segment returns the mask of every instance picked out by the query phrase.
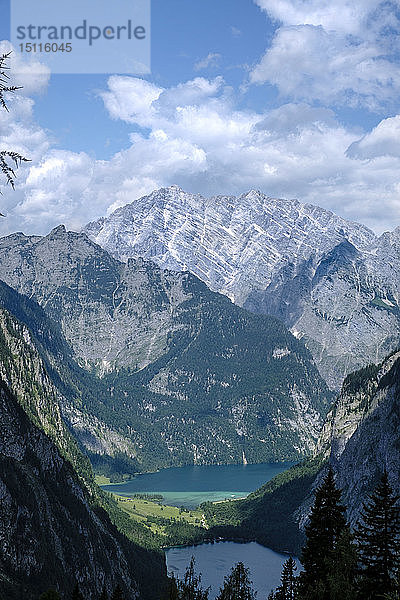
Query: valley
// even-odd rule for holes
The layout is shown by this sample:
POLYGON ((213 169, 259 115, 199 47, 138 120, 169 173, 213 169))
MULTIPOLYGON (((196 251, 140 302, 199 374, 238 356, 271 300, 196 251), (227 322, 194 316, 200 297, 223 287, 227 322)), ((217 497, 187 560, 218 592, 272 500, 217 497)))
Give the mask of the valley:
POLYGON ((215 542, 216 533, 210 528, 202 506, 195 507, 195 502, 221 502, 229 498, 229 503, 247 495, 279 473, 286 470, 291 464, 231 465, 187 467, 165 469, 156 473, 139 475, 131 481, 115 485, 102 481, 102 488, 113 495, 117 499, 118 507, 128 514, 131 519, 147 527, 156 537, 160 545, 165 551, 167 567, 177 575, 182 576, 192 555, 196 557, 197 567, 203 574, 203 582, 214 587, 211 597, 215 597, 217 586, 221 585, 224 576, 245 552, 246 558, 246 565, 250 570, 257 589, 261 592, 270 591, 278 584, 283 561, 288 557, 255 543, 249 542, 244 546, 239 542, 215 542), (247 492, 237 492, 239 486, 247 489, 247 492), (174 502, 176 506, 168 506, 169 502, 174 502))
MULTIPOLYGON (((100 568, 110 589, 118 578, 125 590, 136 590, 133 597, 154 599, 142 566, 148 560, 154 565, 156 585, 160 591, 168 586, 163 555, 165 549, 168 563, 180 574, 189 552, 208 557, 205 563, 210 584, 215 585, 213 561, 229 571, 227 555, 234 557, 248 547, 248 566, 263 577, 259 590, 275 588, 286 551, 299 557, 314 492, 332 465, 343 494, 352 527, 359 517, 362 499, 371 491, 384 463, 392 482, 399 483, 398 426, 399 353, 393 350, 379 364, 368 364, 368 351, 363 356, 363 368, 347 375, 338 394, 331 390, 322 377, 328 363, 318 362, 311 339, 243 299, 243 307, 210 288, 193 273, 167 269, 137 256, 122 262, 82 233, 68 232, 62 225, 45 237, 16 234, 0 239, 0 374, 5 396, 11 395, 32 427, 36 427, 54 447, 39 455, 42 462, 55 452, 71 467, 78 495, 101 524, 99 532, 92 528, 86 534, 90 548, 106 530, 110 552, 136 553, 138 563, 130 583, 124 569, 111 577, 109 564, 91 561, 92 573, 100 568), (268 579, 260 567, 260 557, 267 561, 268 579)), ((340 242, 321 257, 312 282, 350 282, 345 271, 362 259, 349 241, 340 242)), ((385 293, 370 300, 376 316, 362 310, 372 328, 378 323, 398 344, 397 323, 384 321, 387 315, 397 320, 393 294, 385 293)), ((7 568, 13 578, 8 590, 22 585, 31 599, 44 581, 41 571, 48 555, 38 562, 36 587, 29 587, 28 566, 21 574, 13 562, 7 568)), ((16 487, 11 485, 8 449, 3 449, 4 485, 14 512, 30 510, 16 487)), ((89 590, 91 574, 83 575, 80 563, 68 570, 62 550, 54 574, 67 570, 66 586, 79 577, 82 589, 89 590)), ((24 490, 33 485, 39 497, 48 497, 48 481, 53 475, 43 467, 33 484, 22 478, 24 490)), ((372 242, 365 230, 349 226, 347 234, 360 245, 372 242)), ((29 472, 34 446, 15 458, 29 472)), ((290 302, 292 284, 287 281, 275 297, 290 302)), ((46 500, 54 514, 60 514, 59 498, 46 500)), ((19 530, 10 530, 8 544, 19 544, 19 530)), ((335 317, 335 327, 346 327, 349 335, 352 325, 335 317)), ((182 193, 175 189, 159 192, 157 198, 182 193)), ((382 352, 393 345, 386 339, 381 346, 382 352)), ((328 229, 339 225, 333 216, 328 229)), ((341 302, 334 285, 330 292, 341 302)), ((73 550, 78 553, 79 543, 76 537, 73 550)))
POLYGON ((0 600, 400 600, 400 0, 244 0, 71 2, 3 0, 0 16, 0 600))
POLYGON ((60 408, 66 422, 89 456, 97 472, 105 475, 129 473, 188 464, 248 463, 293 461, 308 455, 315 447, 322 424, 334 396, 319 373, 304 343, 291 334, 283 323, 272 317, 254 314, 237 306, 224 296, 211 291, 193 275, 163 270, 151 262, 140 259, 121 263, 82 234, 67 231, 60 226, 43 238, 16 234, 0 240, 0 276, 11 288, 3 288, 3 305, 11 311, 18 307, 18 316, 36 330, 44 358, 55 372, 60 393, 60 408), (43 321, 52 336, 43 340, 43 321))

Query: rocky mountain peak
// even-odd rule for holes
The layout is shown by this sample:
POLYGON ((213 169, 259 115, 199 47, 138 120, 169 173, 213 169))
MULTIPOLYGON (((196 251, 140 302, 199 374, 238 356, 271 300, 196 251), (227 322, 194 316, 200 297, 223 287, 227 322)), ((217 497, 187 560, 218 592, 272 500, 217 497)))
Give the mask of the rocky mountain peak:
POLYGON ((396 344, 394 338, 400 339, 400 324, 394 311, 387 313, 381 312, 387 305, 373 301, 383 290, 390 302, 398 296, 400 260, 396 255, 395 233, 391 239, 379 238, 370 230, 361 224, 348 221, 323 208, 293 200, 272 198, 260 191, 251 190, 238 197, 221 195, 208 198, 187 193, 174 185, 140 198, 84 229, 89 237, 121 261, 142 256, 167 269, 190 272, 206 283, 209 288, 224 294, 237 304, 258 313, 272 314, 285 322, 295 334, 304 339, 323 375, 332 387, 338 388, 346 374, 368 362, 384 357, 396 344), (388 243, 390 247, 391 265, 384 261, 388 243))
MULTIPOLYGON (((57 323, 72 349, 74 360, 102 383, 90 381, 103 400, 90 398, 90 404, 95 406, 95 417, 107 418, 103 429, 114 424, 116 411, 120 428, 116 434, 129 437, 135 449, 129 453, 149 469, 189 462, 205 463, 242 460, 243 440, 252 439, 246 454, 247 460, 256 461, 303 456, 313 447, 332 396, 303 344, 293 336, 283 324, 268 316, 254 314, 234 305, 227 297, 211 291, 195 275, 158 266, 147 257, 134 257, 123 263, 113 257, 82 233, 66 232, 61 229, 31 245, 28 253, 24 245, 0 248, 0 276, 6 283, 39 303, 50 318, 57 323)), ((93 450, 85 421, 67 408, 72 428, 79 428, 79 439, 93 450)))
POLYGON ((48 239, 54 239, 63 237, 66 233, 66 230, 65 225, 61 224, 56 227, 52 229, 50 233, 47 235, 48 239))

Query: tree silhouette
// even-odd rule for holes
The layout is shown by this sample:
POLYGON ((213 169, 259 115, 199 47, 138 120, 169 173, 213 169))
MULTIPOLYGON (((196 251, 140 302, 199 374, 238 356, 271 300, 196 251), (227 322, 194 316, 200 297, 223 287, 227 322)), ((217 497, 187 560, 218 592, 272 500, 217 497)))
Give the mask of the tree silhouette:
POLYGON ((113 594, 112 595, 111 600, 125 600, 125 598, 123 594, 121 586, 118 584, 114 590, 113 594))
POLYGON ((169 591, 168 600, 177 600, 179 599, 179 595, 177 581, 174 574, 172 573, 171 572, 168 578, 168 589, 169 591))
POLYGON ((249 569, 245 568, 244 563, 240 562, 232 569, 230 576, 225 577, 223 588, 222 586, 216 600, 255 600, 255 594, 252 588, 252 583, 249 577, 249 569))
POLYGON ((105 584, 104 583, 101 594, 99 598, 99 600, 109 600, 109 598, 105 584))
POLYGON ((71 598, 71 600, 84 600, 84 598, 81 592, 80 591, 78 584, 76 583, 73 590, 71 598))
POLYGON ((333 469, 330 467, 327 474, 322 483, 315 492, 315 497, 308 523, 305 529, 306 541, 302 551, 301 561, 304 569, 299 578, 299 585, 300 597, 304 596, 312 600, 329 600, 329 574, 330 566, 334 553, 337 540, 346 526, 346 520, 344 515, 346 508, 341 503, 341 491, 336 487, 333 469))
POLYGON ((354 543, 354 537, 351 533, 349 528, 345 527, 338 538, 329 566, 328 573, 328 577, 330 596, 330 600, 354 600, 357 596, 357 587, 358 559, 357 548, 354 543))
POLYGON ((201 586, 201 575, 196 575, 195 570, 195 558, 192 556, 190 563, 186 570, 183 581, 178 579, 177 583, 178 595, 178 600, 208 600, 209 592, 210 588, 204 590, 201 586))
POLYGON ((388 475, 385 469, 381 480, 374 491, 363 505, 360 521, 356 530, 356 535, 359 546, 361 569, 361 586, 363 597, 367 600, 373 600, 384 597, 385 594, 390 595, 395 591, 400 545, 399 539, 400 531, 400 520, 399 509, 396 505, 399 499, 393 492, 388 479, 388 475))
MULTIPOLYGON (((27 162, 28 160, 20 154, 14 151, 8 150, 0 150, 0 169, 7 183, 14 189, 15 177, 16 179, 15 169, 23 162, 27 162)), ((7 72, 10 68, 6 65, 11 53, 10 52, 0 56, 0 107, 8 111, 8 107, 4 95, 7 93, 13 93, 21 87, 8 85, 9 77, 7 72)))
POLYGON ((293 558, 291 557, 284 563, 281 576, 281 585, 277 589, 275 596, 275 600, 296 600, 298 597, 297 590, 298 592, 298 579, 296 575, 297 566, 293 558))

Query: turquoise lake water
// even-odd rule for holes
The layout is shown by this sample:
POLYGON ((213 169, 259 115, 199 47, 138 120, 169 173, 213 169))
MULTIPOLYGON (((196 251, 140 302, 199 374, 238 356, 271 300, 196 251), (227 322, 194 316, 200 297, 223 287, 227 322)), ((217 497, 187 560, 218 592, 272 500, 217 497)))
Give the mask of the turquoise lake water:
POLYGON ((113 484, 102 486, 105 490, 126 496, 130 496, 136 493, 156 493, 162 495, 166 504, 194 508, 203 502, 244 497, 265 483, 279 473, 290 467, 293 463, 264 463, 255 465, 230 465, 190 466, 164 469, 155 473, 141 474, 133 479, 120 484, 113 484))
MULTIPOLYGON (((125 496, 130 496, 136 493, 156 493, 162 495, 166 504, 194 508, 204 501, 215 501, 243 497, 255 490, 281 472, 290 467, 294 463, 264 463, 252 465, 193 466, 165 469, 155 473, 142 474, 127 482, 102 486, 106 491, 112 491, 125 496)), ((193 554, 196 561, 196 571, 202 573, 204 587, 211 586, 210 600, 214 600, 224 579, 234 565, 241 560, 249 568, 254 589, 258 592, 256 600, 266 600, 268 593, 279 584, 282 565, 288 556, 277 553, 254 542, 243 544, 232 542, 219 542, 212 544, 202 544, 197 546, 172 548, 165 551, 168 569, 182 578, 193 554)))

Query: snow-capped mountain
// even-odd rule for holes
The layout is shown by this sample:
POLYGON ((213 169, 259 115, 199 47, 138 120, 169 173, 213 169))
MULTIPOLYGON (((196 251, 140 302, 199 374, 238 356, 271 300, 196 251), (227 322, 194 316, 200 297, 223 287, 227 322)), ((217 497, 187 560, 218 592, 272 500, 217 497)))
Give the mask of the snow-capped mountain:
POLYGON ((347 373, 370 362, 377 362, 400 343, 400 315, 398 301, 400 283, 400 229, 378 237, 365 226, 344 219, 324 209, 294 200, 274 199, 254 190, 239 197, 219 196, 209 199, 186 193, 177 186, 158 190, 119 209, 109 216, 87 225, 84 230, 89 237, 122 261, 139 256, 150 259, 162 267, 174 270, 188 270, 202 280, 213 290, 225 294, 237 304, 258 313, 272 314, 283 320, 297 337, 303 337, 328 383, 337 389, 347 373))

